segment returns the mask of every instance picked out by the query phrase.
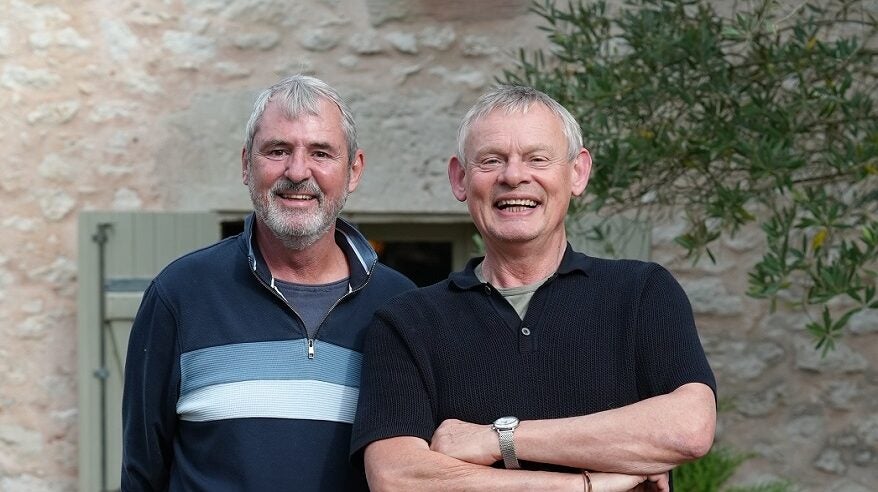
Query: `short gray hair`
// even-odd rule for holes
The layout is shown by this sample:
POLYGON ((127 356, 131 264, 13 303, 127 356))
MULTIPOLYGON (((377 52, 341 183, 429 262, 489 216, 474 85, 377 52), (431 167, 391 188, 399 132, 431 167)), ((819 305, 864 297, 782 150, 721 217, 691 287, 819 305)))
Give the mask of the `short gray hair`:
POLYGON ((356 126, 352 112, 348 106, 341 98, 336 90, 321 80, 307 75, 297 74, 283 79, 261 93, 257 97, 245 130, 244 148, 247 160, 251 162, 253 141, 266 108, 271 101, 277 102, 287 118, 294 119, 305 113, 312 115, 318 114, 320 100, 325 99, 335 104, 341 112, 342 128, 346 140, 349 164, 353 162, 358 147, 356 126))
POLYGON ((533 104, 538 103, 544 106, 560 119, 565 136, 568 142, 567 160, 571 162, 575 159, 583 145, 583 140, 579 124, 570 112, 549 96, 542 92, 530 87, 518 85, 499 85, 489 92, 480 97, 464 117, 458 129, 458 142, 457 156, 461 163, 466 164, 464 146, 472 126, 476 121, 496 110, 503 110, 507 115, 516 112, 525 114, 533 104))

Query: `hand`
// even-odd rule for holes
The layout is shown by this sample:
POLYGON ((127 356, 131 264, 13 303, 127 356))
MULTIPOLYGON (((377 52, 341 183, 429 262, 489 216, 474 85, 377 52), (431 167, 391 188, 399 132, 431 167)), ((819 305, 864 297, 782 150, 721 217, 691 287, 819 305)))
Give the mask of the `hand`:
POLYGON ((644 481, 632 489, 633 492, 670 492, 669 479, 669 473, 666 473, 647 476, 645 481, 644 481))
POLYGON ((639 487, 648 477, 641 475, 630 475, 617 473, 595 472, 589 472, 594 492, 633 492, 643 490, 639 487))
POLYGON ((489 466, 501 459, 497 434, 490 425, 482 425, 470 423, 454 419, 447 419, 441 423, 434 433, 430 443, 430 450, 470 463, 489 466))

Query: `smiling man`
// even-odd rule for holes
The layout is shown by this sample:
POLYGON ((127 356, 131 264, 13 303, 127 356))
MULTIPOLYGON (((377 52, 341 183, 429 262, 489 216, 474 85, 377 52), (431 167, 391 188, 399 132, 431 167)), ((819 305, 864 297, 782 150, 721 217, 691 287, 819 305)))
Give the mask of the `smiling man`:
POLYGON ((715 382, 699 341, 689 304, 679 284, 659 265, 637 261, 596 259, 574 251, 567 242, 564 221, 571 199, 584 193, 592 164, 575 119, 558 102, 528 87, 502 86, 482 97, 463 119, 458 136, 458 152, 447 167, 453 195, 466 204, 485 245, 485 257, 472 259, 463 271, 452 273, 446 281, 402 295, 377 312, 366 341, 362 388, 352 442, 354 459, 363 455, 371 490, 523 490, 584 491, 671 490, 669 471, 678 464, 703 456, 712 445, 715 423, 715 382))
POLYGON ((407 278, 379 263, 367 240, 339 216, 348 195, 356 189, 365 165, 364 153, 357 146, 356 129, 350 110, 331 87, 312 77, 293 75, 259 94, 247 126, 241 158, 243 182, 248 188, 256 212, 246 219, 243 233, 177 259, 156 277, 145 294, 130 335, 123 402, 123 446, 122 491, 366 491, 364 471, 349 465, 348 450, 359 389, 363 336, 373 311, 387 299, 414 286, 407 278))

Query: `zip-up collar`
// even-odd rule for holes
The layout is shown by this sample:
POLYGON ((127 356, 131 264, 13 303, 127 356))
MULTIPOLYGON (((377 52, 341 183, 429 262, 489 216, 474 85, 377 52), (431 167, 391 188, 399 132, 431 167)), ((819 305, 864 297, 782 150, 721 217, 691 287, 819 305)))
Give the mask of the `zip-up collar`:
MULTIPOLYGON (((560 264, 556 272, 550 279, 556 276, 568 274, 578 270, 587 276, 591 260, 587 255, 574 251, 568 241, 560 264)), ((466 290, 482 286, 483 284, 475 274, 475 267, 484 260, 484 257, 477 257, 469 260, 464 269, 460 271, 449 274, 449 280, 453 285, 462 290, 466 290)))
MULTIPOLYGON (((353 292, 365 285, 371 275, 378 258, 376 253, 367 240, 352 224, 338 217, 335 224, 335 241, 342 249, 347 260, 350 272, 350 288, 353 292)), ((259 250, 255 245, 254 235, 255 223, 255 213, 251 213, 245 220, 243 232, 239 240, 246 242, 247 259, 250 269, 264 281, 266 285, 271 285, 272 276, 259 250)))

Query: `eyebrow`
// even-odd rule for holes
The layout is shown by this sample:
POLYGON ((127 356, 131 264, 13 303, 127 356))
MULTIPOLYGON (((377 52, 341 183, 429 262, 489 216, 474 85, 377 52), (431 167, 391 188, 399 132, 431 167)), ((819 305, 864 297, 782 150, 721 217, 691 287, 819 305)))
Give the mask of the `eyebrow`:
MULTIPOLYGON (((266 148, 278 146, 293 146, 290 142, 286 140, 277 138, 271 138, 261 143, 258 148, 266 148)), ((330 143, 325 141, 315 141, 313 142, 308 142, 307 147, 310 149, 327 150, 338 151, 338 149, 330 143)))
MULTIPOLYGON (((504 156, 508 154, 507 149, 494 146, 485 146, 478 149, 474 152, 474 157, 481 157, 485 155, 495 154, 504 156)), ((551 146, 542 144, 536 144, 523 149, 523 154, 528 155, 537 152, 549 152, 552 150, 551 146)))

